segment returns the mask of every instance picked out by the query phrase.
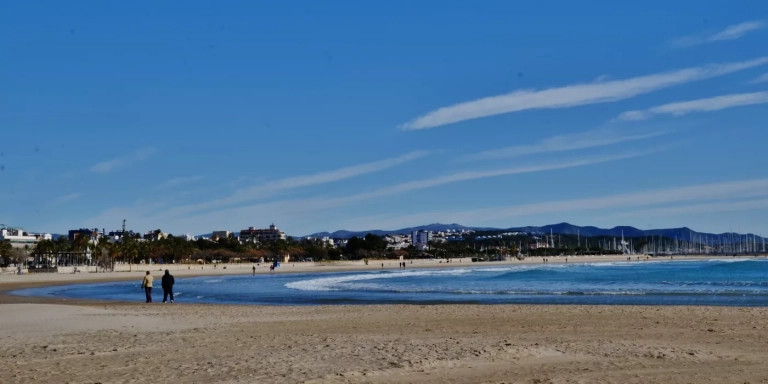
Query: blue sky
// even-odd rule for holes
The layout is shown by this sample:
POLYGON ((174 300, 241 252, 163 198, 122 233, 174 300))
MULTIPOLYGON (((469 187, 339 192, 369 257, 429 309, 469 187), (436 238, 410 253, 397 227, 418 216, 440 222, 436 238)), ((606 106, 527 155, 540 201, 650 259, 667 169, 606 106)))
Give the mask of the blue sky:
POLYGON ((604 227, 631 225, 642 229, 687 226, 699 231, 768 233, 768 131, 768 2, 556 2, 351 1, 335 2, 76 2, 1 2, 0 8, 0 223, 33 231, 60 233, 79 227, 118 229, 125 218, 128 228, 141 232, 157 228, 176 234, 263 227, 273 223, 292 236, 335 230, 393 229, 436 222, 503 227, 567 222, 604 227))

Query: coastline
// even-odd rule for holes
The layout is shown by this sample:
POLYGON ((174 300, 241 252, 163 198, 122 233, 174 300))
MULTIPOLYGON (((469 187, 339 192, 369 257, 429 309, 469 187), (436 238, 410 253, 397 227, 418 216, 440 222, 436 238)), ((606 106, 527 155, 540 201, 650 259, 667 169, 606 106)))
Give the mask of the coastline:
MULTIPOLYGON (((413 382, 419 383, 514 382, 534 383, 563 382, 685 383, 692 382, 766 382, 765 362, 768 357, 768 307, 582 306, 544 305, 386 305, 285 307, 200 304, 147 304, 0 295, 0 383, 116 382, 162 381, 240 383, 252 382, 365 383, 413 382)), ((24 287, 118 280, 140 280, 145 268, 135 272, 93 273, 54 275, 0 275, 0 292, 24 287)), ((332 265, 284 264, 275 273, 366 270, 382 268, 371 260, 369 264, 344 262, 332 265)), ((483 265, 540 264, 541 258, 522 261, 441 263, 435 260, 414 261, 408 268, 439 268, 483 265)), ((230 265, 173 271, 177 277, 252 273, 250 263, 238 268, 230 265)), ((569 262, 627 261, 625 256, 569 257, 569 262)), ((550 263, 565 263, 564 257, 550 257, 550 263)), ((156 264, 156 277, 166 268, 156 264)), ((398 260, 385 262, 396 270, 398 260)), ((674 260, 710 258, 686 256, 674 260)))
MULTIPOLYGON (((236 264, 224 263, 215 265, 209 264, 202 265, 196 264, 133 264, 132 271, 116 272, 47 273, 29 273, 21 275, 0 272, 0 303, 7 302, 7 292, 18 289, 36 287, 97 282, 141 280, 148 270, 157 278, 161 277, 165 269, 169 269, 176 278, 208 276, 233 275, 249 275, 254 273, 252 267, 256 267, 255 274, 266 274, 340 272, 375 270, 399 270, 399 260, 369 260, 368 266, 361 261, 302 262, 284 263, 273 272, 269 270, 269 263, 240 263, 236 264)), ((406 268, 456 268, 474 266, 493 267, 497 266, 542 264, 542 257, 530 257, 523 260, 472 262, 470 258, 454 259, 449 263, 439 259, 422 259, 406 260, 406 268)), ((604 255, 574 256, 553 256, 547 258, 549 264, 616 262, 628 261, 625 255, 604 255)), ((650 258, 651 261, 672 261, 722 259, 732 259, 732 257, 703 255, 678 255, 673 258, 667 257, 650 258)), ((645 256, 636 255, 629 262, 645 262, 645 256)), ((752 259, 754 256, 738 256, 739 259, 752 259)))

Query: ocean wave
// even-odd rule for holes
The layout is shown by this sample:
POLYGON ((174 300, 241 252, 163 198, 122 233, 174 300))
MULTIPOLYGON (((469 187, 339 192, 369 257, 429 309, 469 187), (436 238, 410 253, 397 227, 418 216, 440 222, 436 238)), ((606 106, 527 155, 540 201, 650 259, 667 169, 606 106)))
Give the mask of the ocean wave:
POLYGON ((707 262, 713 262, 730 263, 747 262, 752 261, 756 261, 753 259, 749 259, 739 257, 741 258, 724 258, 708 259, 707 262))
MULTIPOLYGON (((639 265, 641 265, 639 261, 614 261, 612 262, 601 262, 585 263, 580 265, 595 267, 633 267, 639 265)), ((643 264, 648 264, 649 262, 642 261, 643 264)))
POLYGON ((660 284, 670 286, 701 286, 724 287, 768 287, 768 281, 661 281, 660 284))
POLYGON ((472 271, 468 268, 456 268, 458 269, 436 270, 420 270, 402 271, 378 273, 367 273, 326 277, 290 282, 285 284, 285 288, 295 289, 305 291, 335 291, 349 289, 362 286, 358 283, 357 285, 352 284, 362 281, 410 277, 433 276, 453 276, 466 274, 472 271))
POLYGON ((534 270, 555 270, 564 269, 570 266, 566 264, 534 264, 532 265, 502 266, 496 267, 481 267, 471 268, 472 271, 479 272, 524 272, 534 270))

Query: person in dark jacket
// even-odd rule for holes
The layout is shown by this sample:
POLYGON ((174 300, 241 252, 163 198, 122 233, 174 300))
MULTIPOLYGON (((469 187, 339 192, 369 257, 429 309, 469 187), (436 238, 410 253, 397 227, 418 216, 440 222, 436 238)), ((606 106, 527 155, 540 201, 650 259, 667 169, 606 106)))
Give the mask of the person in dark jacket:
POLYGON ((170 271, 166 269, 163 277, 161 283, 163 291, 163 303, 167 303, 166 302, 170 294, 170 303, 174 303, 173 287, 175 280, 173 276, 168 272, 170 271))

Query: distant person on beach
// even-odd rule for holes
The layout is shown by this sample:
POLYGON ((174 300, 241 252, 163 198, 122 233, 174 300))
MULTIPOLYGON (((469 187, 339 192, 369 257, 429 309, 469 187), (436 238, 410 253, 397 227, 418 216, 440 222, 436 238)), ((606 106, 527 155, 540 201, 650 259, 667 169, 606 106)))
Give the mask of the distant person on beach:
POLYGON ((145 291, 146 299, 146 303, 150 303, 152 302, 152 298, 151 294, 153 285, 153 278, 150 273, 150 271, 146 271, 146 274, 144 278, 141 286, 145 291))
POLYGON ((256 268, 254 265, 252 268, 252 275, 255 276, 256 268))
POLYGON ((167 303, 166 302, 170 294, 170 302, 174 304, 173 286, 175 282, 174 277, 170 274, 167 268, 163 277, 161 283, 163 291, 163 303, 167 303))

